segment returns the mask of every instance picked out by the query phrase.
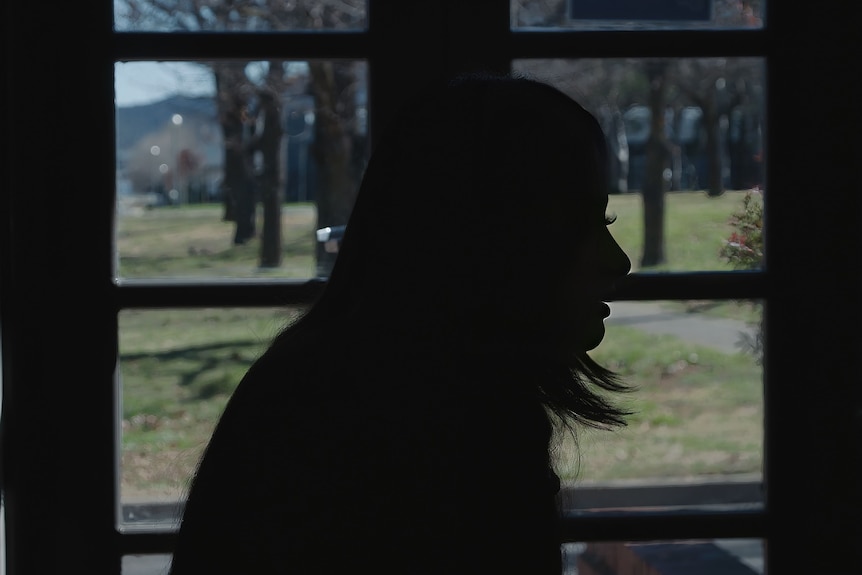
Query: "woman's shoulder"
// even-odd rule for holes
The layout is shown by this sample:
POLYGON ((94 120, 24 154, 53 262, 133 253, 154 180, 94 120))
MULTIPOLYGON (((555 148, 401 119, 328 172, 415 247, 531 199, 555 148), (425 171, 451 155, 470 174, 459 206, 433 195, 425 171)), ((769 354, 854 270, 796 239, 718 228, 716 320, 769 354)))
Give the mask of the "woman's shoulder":
POLYGON ((419 342, 369 333, 365 338, 338 337, 312 345, 307 342, 292 347, 283 341, 271 347, 254 363, 238 386, 225 411, 226 424, 253 429, 263 426, 279 426, 271 431, 287 432, 298 427, 399 426, 405 432, 422 425, 499 425, 508 420, 508 428, 544 428, 544 414, 529 369, 501 356, 426 342, 419 342))

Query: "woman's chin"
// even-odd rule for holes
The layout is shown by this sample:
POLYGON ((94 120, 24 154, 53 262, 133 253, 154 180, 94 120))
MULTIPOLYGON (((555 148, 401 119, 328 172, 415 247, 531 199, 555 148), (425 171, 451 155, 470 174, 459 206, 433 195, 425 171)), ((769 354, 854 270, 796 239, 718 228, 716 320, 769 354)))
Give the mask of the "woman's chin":
POLYGON ((570 358, 574 355, 578 355, 595 349, 604 340, 604 329, 601 329, 587 335, 583 334, 569 334, 564 337, 557 338, 556 342, 549 345, 549 349, 556 350, 555 352, 560 357, 565 359, 570 358))
POLYGON ((579 346, 581 351, 590 351, 598 347, 604 339, 605 333, 605 329, 603 323, 598 328, 586 334, 582 334, 579 340, 580 345, 579 346))

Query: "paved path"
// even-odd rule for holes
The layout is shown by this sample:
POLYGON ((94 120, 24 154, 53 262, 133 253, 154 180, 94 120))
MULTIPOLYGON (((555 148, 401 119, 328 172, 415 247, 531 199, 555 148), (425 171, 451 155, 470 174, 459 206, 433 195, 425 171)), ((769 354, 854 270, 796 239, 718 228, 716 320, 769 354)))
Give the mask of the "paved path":
POLYGON ((709 316, 703 313, 693 312, 689 313, 671 310, 661 302, 637 302, 622 301, 610 303, 611 315, 605 322, 609 325, 624 325, 633 327, 651 334, 666 335, 673 335, 692 343, 716 349, 725 353, 737 353, 741 351, 739 344, 745 334, 753 336, 756 330, 742 321, 709 316))

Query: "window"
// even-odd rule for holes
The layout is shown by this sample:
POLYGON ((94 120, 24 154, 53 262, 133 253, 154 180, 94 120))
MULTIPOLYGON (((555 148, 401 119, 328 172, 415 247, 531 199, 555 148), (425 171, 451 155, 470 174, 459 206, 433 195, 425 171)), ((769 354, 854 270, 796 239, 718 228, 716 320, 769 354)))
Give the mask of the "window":
POLYGON ((675 19, 676 2, 654 2, 654 14, 637 13, 641 3, 620 1, 617 13, 594 13, 587 1, 489 0, 422 5, 357 1, 289 3, 281 12, 245 2, 231 12, 159 13, 143 0, 37 7, 24 3, 6 3, 6 147, 0 273, 3 384, 2 463, 4 562, 8 575, 63 572, 73 563, 103 574, 159 573, 172 542, 171 524, 189 467, 219 405, 215 402, 179 409, 158 384, 196 398, 222 398, 240 370, 281 320, 271 310, 297 309, 311 301, 324 281, 332 255, 313 232, 342 223, 351 204, 349 189, 334 207, 315 197, 315 178, 327 177, 314 162, 314 127, 327 93, 343 97, 331 106, 352 147, 343 169, 359 175, 369 146, 390 110, 429 74, 481 67, 522 70, 555 82, 607 120, 607 132, 618 135, 619 189, 610 201, 619 218, 612 228, 639 269, 613 309, 620 350, 612 333, 596 354, 646 381, 640 413, 627 435, 588 438, 567 498, 565 533, 573 564, 586 573, 592 562, 653 554, 675 541, 674 550, 730 555, 752 570, 852 573, 862 565, 858 548, 862 457, 858 365, 862 280, 858 265, 862 204, 853 172, 860 147, 854 130, 860 93, 849 60, 849 8, 722 0, 682 3, 694 12, 675 19), (261 172, 262 199, 273 180, 288 203, 273 212, 258 201, 255 237, 277 232, 272 241, 242 238, 225 167, 226 112, 237 112, 239 132, 267 133, 266 97, 284 98, 277 169, 267 181, 267 149, 241 158, 261 172), (660 176, 666 241, 648 254, 644 232, 644 125, 661 118, 670 150, 660 176), (765 265, 737 270, 718 250, 735 230, 727 223, 755 185, 763 190, 765 265), (130 78, 142 86, 160 83, 182 86, 180 92, 133 109, 119 87, 130 78), (708 323, 710 343, 678 330, 666 320, 679 316, 708 323), (317 92, 306 83, 320 69, 345 89, 317 92), (739 327, 757 355, 721 351, 738 343, 739 327), (710 261, 695 250, 706 235, 716 242, 710 261), (243 107, 218 98, 241 92, 243 107), (717 182, 725 193, 710 198, 705 190, 717 182), (665 98, 657 109, 649 106, 657 89, 665 98), (179 325, 187 341, 170 335, 179 325))

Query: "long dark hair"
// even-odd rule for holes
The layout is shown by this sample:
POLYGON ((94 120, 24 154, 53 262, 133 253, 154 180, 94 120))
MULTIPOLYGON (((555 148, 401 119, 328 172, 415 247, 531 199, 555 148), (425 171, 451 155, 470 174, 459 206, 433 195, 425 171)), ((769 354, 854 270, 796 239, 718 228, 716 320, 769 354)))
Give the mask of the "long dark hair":
MULTIPOLYGON (((554 120, 545 108, 549 102, 561 105, 577 119, 578 133, 572 134, 580 152, 571 159, 572 170, 583 175, 583 186, 606 185, 607 159, 604 135, 595 118, 567 95, 544 83, 513 75, 472 74, 430 85, 418 99, 409 102, 387 127, 369 161, 331 276, 322 294, 304 316, 281 332, 275 344, 282 350, 301 349, 345 328, 351 318, 373 303, 380 312, 362 317, 360 327, 371 329, 378 318, 382 328, 405 341, 414 338, 482 348, 482 352, 512 360, 513 354, 530 367, 533 388, 540 401, 565 424, 577 423, 600 428, 624 425, 628 412, 615 404, 608 395, 630 389, 616 374, 596 363, 586 352, 575 352, 563 361, 514 349, 495 324, 494 299, 498 286, 518 280, 506 260, 528 248, 547 252, 554 239, 543 239, 537 222, 519 226, 519 219, 548 213, 559 200, 560 192, 532 188, 531 159, 524 160, 524 139, 543 138, 542 128, 554 120)), ((538 281, 554 281, 559 258, 547 253, 547 277, 538 281)), ((576 214, 580 199, 576 190, 569 198, 576 214)), ((570 233, 577 236, 580 228, 576 224, 570 233)))

